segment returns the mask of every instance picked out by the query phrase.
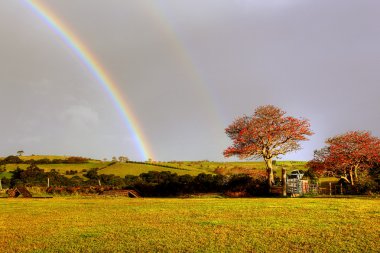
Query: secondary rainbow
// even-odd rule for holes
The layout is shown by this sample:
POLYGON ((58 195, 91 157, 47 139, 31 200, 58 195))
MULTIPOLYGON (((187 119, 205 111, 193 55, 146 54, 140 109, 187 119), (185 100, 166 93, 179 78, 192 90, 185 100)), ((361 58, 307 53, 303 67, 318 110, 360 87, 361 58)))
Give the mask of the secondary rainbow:
POLYGON ((130 132, 133 133, 133 137, 140 154, 145 161, 149 158, 153 158, 153 155, 149 148, 147 143, 138 125, 137 121, 126 102, 122 96, 116 85, 112 80, 110 76, 97 60, 95 56, 90 51, 67 26, 66 26, 47 8, 40 3, 35 1, 27 0, 25 1, 32 10, 40 16, 61 38, 68 47, 76 54, 102 86, 106 92, 112 99, 113 105, 117 108, 130 132))
POLYGON ((216 92, 211 90, 206 81, 203 79, 199 69, 191 57, 190 51, 175 30, 172 24, 162 10, 159 3, 155 1, 149 1, 139 0, 138 2, 146 12, 148 17, 153 20, 154 24, 156 27, 166 39, 167 43, 170 43, 171 49, 175 51, 175 55, 179 62, 192 80, 192 84, 197 91, 205 106, 203 108, 208 114, 210 122, 213 122, 215 129, 224 129, 226 124, 228 123, 224 118, 224 113, 218 108, 222 108, 221 102, 222 101, 215 96, 216 92))

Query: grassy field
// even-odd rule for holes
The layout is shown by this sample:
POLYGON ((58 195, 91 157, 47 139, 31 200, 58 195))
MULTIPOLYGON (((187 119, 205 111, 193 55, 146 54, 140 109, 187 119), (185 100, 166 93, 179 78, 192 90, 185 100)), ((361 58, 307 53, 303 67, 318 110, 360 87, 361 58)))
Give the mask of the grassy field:
POLYGON ((51 199, 0 199, 0 238, 1 252, 214 252, 380 252, 379 236, 380 232, 380 199, 360 198, 309 198, 285 199, 263 198, 241 199, 207 198, 173 199, 146 199, 73 197, 69 198, 60 197, 51 199))

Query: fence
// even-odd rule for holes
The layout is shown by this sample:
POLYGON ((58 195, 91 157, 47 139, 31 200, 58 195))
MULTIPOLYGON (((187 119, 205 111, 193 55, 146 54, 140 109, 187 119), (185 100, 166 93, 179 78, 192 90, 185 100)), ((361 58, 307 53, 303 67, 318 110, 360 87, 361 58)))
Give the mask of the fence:
POLYGON ((287 186, 287 194, 295 194, 299 195, 308 194, 313 194, 336 195, 340 195, 353 194, 358 193, 356 189, 347 184, 341 183, 333 183, 329 182, 321 185, 317 183, 311 183, 307 180, 303 180, 294 178, 292 179, 288 178, 286 182, 287 186))

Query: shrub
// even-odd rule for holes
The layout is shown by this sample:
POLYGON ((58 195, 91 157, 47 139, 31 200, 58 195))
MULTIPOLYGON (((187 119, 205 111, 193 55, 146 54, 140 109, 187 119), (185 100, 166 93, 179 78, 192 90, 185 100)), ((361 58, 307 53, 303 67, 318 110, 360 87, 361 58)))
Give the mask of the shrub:
POLYGON ((6 178, 1 178, 2 189, 3 187, 5 189, 10 187, 10 179, 6 178))
POLYGON ((12 173, 11 182, 11 187, 13 187, 22 184, 22 185, 35 186, 46 185, 47 179, 47 175, 48 174, 44 173, 44 170, 39 168, 35 165, 31 164, 26 170, 23 170, 17 167, 17 169, 16 170, 11 172, 12 173))
POLYGON ((67 159, 63 161, 63 163, 72 164, 88 163, 89 159, 88 158, 78 157, 68 157, 67 159))
POLYGON ((86 177, 93 180, 97 180, 99 177, 97 170, 98 172, 98 168, 94 168, 90 169, 86 174, 83 175, 86 177))
POLYGON ((10 155, 12 156, 9 156, 5 158, 1 161, 3 165, 4 164, 20 164, 24 162, 17 156, 10 155))

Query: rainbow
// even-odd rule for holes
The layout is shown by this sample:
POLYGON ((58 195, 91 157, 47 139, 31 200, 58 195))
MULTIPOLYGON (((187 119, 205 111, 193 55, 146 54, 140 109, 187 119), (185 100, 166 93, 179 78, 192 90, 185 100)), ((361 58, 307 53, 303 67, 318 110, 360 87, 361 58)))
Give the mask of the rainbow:
POLYGON ((136 144, 142 159, 146 160, 149 158, 153 158, 153 154, 148 146, 148 143, 138 125, 136 117, 133 114, 128 105, 110 76, 97 60, 93 54, 79 39, 69 28, 62 23, 58 17, 54 15, 54 13, 42 4, 36 1, 26 0, 27 5, 47 24, 59 35, 64 42, 80 59, 110 97, 114 105, 122 117, 127 127, 132 134, 133 132, 133 138, 136 144))

